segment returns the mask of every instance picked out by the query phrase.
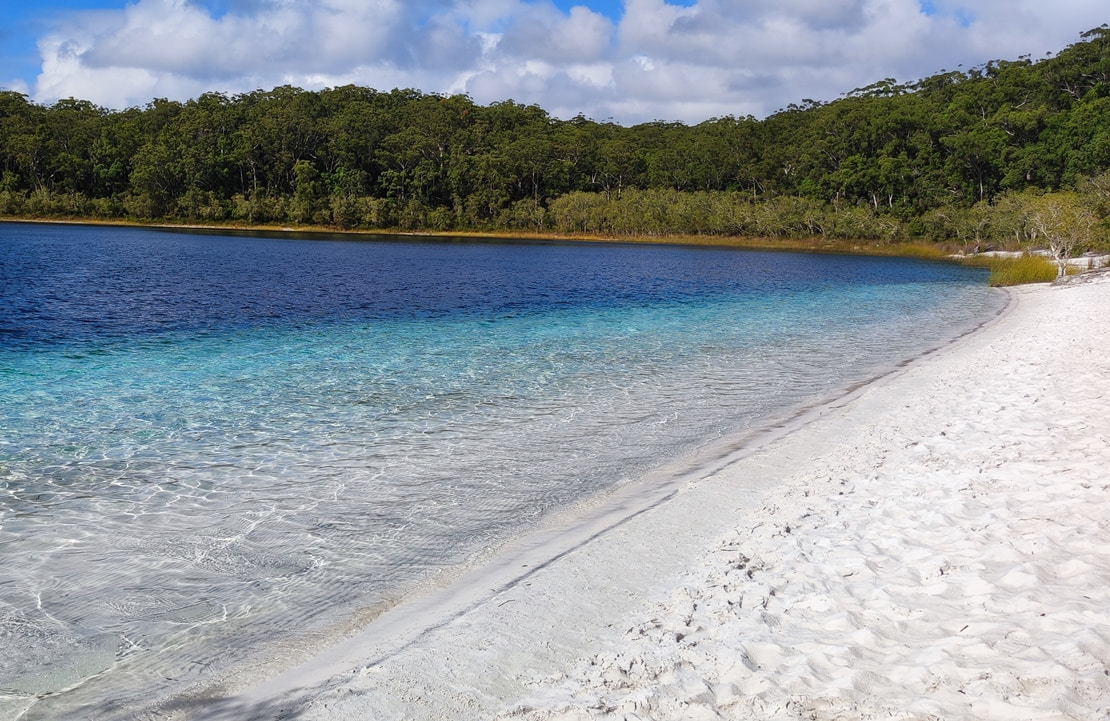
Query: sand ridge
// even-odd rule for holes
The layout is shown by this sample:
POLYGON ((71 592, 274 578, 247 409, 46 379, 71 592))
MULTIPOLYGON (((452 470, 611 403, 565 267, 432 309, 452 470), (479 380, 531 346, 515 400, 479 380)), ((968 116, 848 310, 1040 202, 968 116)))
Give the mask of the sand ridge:
POLYGON ((820 411, 816 418, 674 494, 515 582, 487 590, 485 598, 396 643, 385 634, 359 649, 363 660, 325 680, 292 677, 281 694, 245 696, 224 710, 238 717, 320 719, 874 719, 1103 719, 1110 716, 1110 419, 1105 388, 1110 368, 1110 282, 1015 289, 1012 308, 998 322, 820 411))

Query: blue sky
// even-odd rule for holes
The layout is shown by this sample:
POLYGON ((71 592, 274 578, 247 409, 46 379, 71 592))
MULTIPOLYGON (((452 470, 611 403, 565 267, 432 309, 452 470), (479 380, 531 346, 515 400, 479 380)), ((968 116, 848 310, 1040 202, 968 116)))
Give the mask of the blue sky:
MULTIPOLYGON (((573 0, 560 0, 554 3, 557 7, 565 12, 569 12, 571 8, 577 5, 584 5, 595 11, 603 14, 611 18, 615 18, 619 17, 623 10, 621 0, 606 0, 604 1, 596 0, 584 2, 576 2, 573 0)), ((677 4, 692 4, 690 3, 674 3, 677 4)))
MULTIPOLYGON (((572 7, 584 5, 594 11, 616 20, 623 14, 623 2, 619 0, 557 0, 552 4, 565 12, 569 12, 572 7)), ((696 0, 666 0, 671 5, 685 7, 690 7, 696 4, 696 0)))
POLYGON ((58 13, 77 8, 103 6, 103 0, 68 0, 58 3, 32 3, 15 0, 3 0, 0 4, 0 83, 19 77, 29 84, 38 73, 40 61, 36 46, 36 38, 48 31, 50 17, 58 13))
POLYGON ((692 122, 727 115, 763 116, 806 97, 825 101, 888 76, 908 82, 948 68, 1023 55, 1042 57, 1078 40, 1080 33, 1110 20, 1103 0, 800 0, 0 0, 0 87, 25 93, 40 104, 75 96, 111 108, 141 106, 159 96, 182 100, 213 90, 232 93, 287 84, 313 89, 352 83, 378 88, 413 87, 427 92, 466 93, 482 104, 506 99, 539 104, 559 117, 585 116, 628 123, 659 119, 692 122))

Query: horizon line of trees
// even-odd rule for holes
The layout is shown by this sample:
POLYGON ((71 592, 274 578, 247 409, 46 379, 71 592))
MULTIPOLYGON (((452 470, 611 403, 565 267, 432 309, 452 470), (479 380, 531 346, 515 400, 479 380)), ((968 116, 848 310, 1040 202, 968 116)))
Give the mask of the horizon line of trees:
POLYGON ((1087 247, 1107 244, 1110 193, 1110 29, 1106 25, 1083 33, 1080 41, 1042 60, 993 61, 966 71, 943 72, 908 85, 887 78, 828 103, 805 100, 763 119, 724 117, 693 125, 660 121, 628 127, 581 117, 559 121, 537 106, 505 101, 480 107, 467 96, 347 86, 311 92, 287 86, 235 95, 207 93, 185 103, 160 99, 141 107, 112 112, 75 98, 43 107, 12 91, 0 92, 0 216, 49 218, 80 217, 213 223, 316 225, 342 229, 509 230, 626 235, 708 234, 774 237, 822 237, 887 241, 913 238, 971 244, 1036 242, 1046 236, 1038 221, 1050 205, 1082 215, 1087 247))

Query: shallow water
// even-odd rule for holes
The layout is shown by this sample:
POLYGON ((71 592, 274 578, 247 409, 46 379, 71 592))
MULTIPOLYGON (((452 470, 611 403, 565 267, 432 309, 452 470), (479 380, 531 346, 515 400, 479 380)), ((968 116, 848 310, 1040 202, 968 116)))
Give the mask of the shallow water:
POLYGON ((0 718, 124 718, 148 702, 218 678, 229 668, 389 599, 527 528, 546 513, 636 478, 719 438, 760 426, 961 334, 996 312, 1003 302, 978 270, 906 260, 670 247, 528 243, 272 238, 80 227, 0 225, 0 718))

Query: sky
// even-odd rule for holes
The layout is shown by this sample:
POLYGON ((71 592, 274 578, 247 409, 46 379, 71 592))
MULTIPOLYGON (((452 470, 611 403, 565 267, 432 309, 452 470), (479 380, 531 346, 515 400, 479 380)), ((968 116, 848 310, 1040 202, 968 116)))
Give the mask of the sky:
POLYGON ((753 115, 759 119, 806 98, 825 102, 889 76, 906 83, 946 70, 966 69, 995 59, 1042 58, 1078 41, 1080 33, 1110 21, 1105 0, 623 0, 0 0, 0 88, 21 92, 42 105, 73 96, 113 110, 145 105, 155 98, 186 100, 210 91, 237 93, 288 85, 314 90, 354 83, 384 91, 410 87, 427 93, 466 94, 482 105, 505 100, 539 105, 558 118, 584 117, 627 124, 657 120, 696 123, 715 117, 753 115))

